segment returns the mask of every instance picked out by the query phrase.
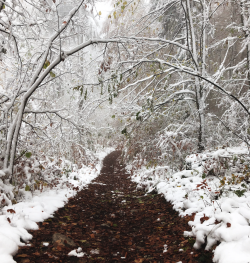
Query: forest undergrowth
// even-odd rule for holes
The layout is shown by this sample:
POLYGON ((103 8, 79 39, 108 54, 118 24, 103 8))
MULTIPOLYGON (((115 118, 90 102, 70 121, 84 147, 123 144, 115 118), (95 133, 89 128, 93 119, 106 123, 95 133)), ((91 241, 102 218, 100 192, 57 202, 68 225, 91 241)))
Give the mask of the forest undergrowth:
POLYGON ((127 165, 127 170, 132 173, 132 180, 139 184, 139 186, 149 192, 154 191, 164 195, 165 199, 173 204, 173 208, 178 212, 181 217, 189 216, 193 215, 193 219, 188 223, 193 229, 184 231, 184 235, 195 238, 194 248, 199 249, 204 246, 206 250, 212 250, 214 254, 213 262, 246 262, 250 257, 249 252, 246 246, 249 242, 250 226, 250 218, 249 207, 250 203, 249 166, 250 162, 248 150, 247 146, 243 144, 237 147, 222 147, 213 151, 208 150, 201 153, 191 154, 186 157, 182 169, 177 169, 170 165, 153 165, 143 158, 143 154, 139 153, 129 165, 127 165), (221 244, 215 248, 213 247, 218 244, 221 244))

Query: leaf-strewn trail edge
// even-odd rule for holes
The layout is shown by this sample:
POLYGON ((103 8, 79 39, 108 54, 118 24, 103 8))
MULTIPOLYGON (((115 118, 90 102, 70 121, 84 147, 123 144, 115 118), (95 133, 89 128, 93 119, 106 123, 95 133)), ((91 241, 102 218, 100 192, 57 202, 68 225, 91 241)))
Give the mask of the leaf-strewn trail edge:
POLYGON ((190 228, 187 224, 191 217, 182 218, 172 209, 172 205, 166 202, 163 196, 153 193, 145 195, 145 191, 136 189, 136 184, 131 181, 119 159, 121 152, 115 150, 104 159, 102 170, 98 178, 89 185, 87 189, 80 191, 75 197, 70 199, 66 206, 58 210, 53 217, 39 224, 39 230, 30 231, 33 236, 30 246, 20 247, 18 253, 14 258, 19 263, 59 262, 130 262, 175 263, 180 261, 184 263, 199 262, 212 262, 212 253, 202 250, 196 250, 192 248, 195 239, 183 237, 183 232, 190 228), (75 247, 69 246, 66 241, 55 243, 51 242, 54 233, 61 233, 74 241, 75 247), (84 257, 68 256, 69 252, 80 247, 84 253, 84 257), (46 247, 44 243, 50 243, 46 247))

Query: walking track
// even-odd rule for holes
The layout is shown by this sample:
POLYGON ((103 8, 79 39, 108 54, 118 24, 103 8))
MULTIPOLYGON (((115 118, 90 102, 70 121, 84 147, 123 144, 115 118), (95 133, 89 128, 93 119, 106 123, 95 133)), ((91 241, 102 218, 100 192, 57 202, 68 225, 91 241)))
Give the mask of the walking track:
POLYGON ((185 238, 182 231, 190 229, 187 223, 192 217, 180 218, 172 208, 171 204, 166 202, 163 196, 153 193, 147 194, 142 190, 136 190, 136 184, 130 181, 129 176, 126 172, 124 166, 119 161, 120 152, 116 151, 108 155, 104 160, 102 169, 98 178, 89 185, 87 189, 80 191, 75 197, 70 199, 66 206, 58 210, 53 217, 39 224, 39 230, 30 232, 33 236, 30 246, 20 247, 18 254, 13 258, 18 262, 24 263, 57 262, 77 262, 81 263, 90 262, 132 262, 139 263, 143 262, 162 263, 174 263, 178 262, 187 263, 199 262, 204 263, 212 262, 212 254, 203 250, 198 251, 192 248, 194 242, 194 238, 185 238), (75 242, 75 246, 70 248, 67 242, 52 243, 52 237, 56 232, 67 236, 75 242), (69 251, 81 247, 86 254, 82 257, 68 256, 69 251), (48 242, 49 246, 44 246, 43 242, 48 242))

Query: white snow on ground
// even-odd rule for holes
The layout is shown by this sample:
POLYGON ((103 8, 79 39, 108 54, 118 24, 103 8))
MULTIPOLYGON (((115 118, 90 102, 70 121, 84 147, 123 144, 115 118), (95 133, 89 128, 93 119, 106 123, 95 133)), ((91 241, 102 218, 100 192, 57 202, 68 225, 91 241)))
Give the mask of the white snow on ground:
POLYGON ((163 253, 166 253, 167 251, 167 245, 165 243, 163 253))
POLYGON ((70 256, 82 257, 87 253, 82 252, 82 248, 80 247, 77 249, 73 250, 67 254, 70 256))
MULTIPOLYGON (((188 225, 192 226, 192 232, 185 231, 184 235, 196 237, 196 241, 194 247, 198 249, 206 242, 206 249, 214 249, 214 256, 213 261, 219 263, 250 263, 250 191, 249 186, 244 180, 239 183, 232 183, 234 179, 240 180, 242 173, 237 172, 237 167, 232 165, 233 174, 229 170, 222 176, 209 175, 205 177, 204 172, 206 165, 209 165, 209 169, 216 168, 215 163, 224 158, 229 160, 229 156, 235 162, 241 159, 242 154, 248 154, 247 147, 242 147, 222 149, 212 152, 208 152, 201 154, 194 154, 187 157, 186 163, 191 163, 192 170, 184 170, 180 172, 174 172, 167 166, 146 169, 145 165, 138 170, 133 172, 132 180, 142 186, 146 187, 148 191, 156 190, 164 195, 166 200, 172 203, 175 210, 177 210, 181 216, 196 214, 194 221, 190 221, 188 225), (221 243, 216 247, 213 247, 218 241, 221 243), (212 160, 209 164, 208 160, 212 160)), ((133 165, 128 165, 127 169, 132 170, 133 165)))
MULTIPOLYGON (((31 229, 34 230, 38 229, 36 222, 41 222, 52 216, 53 218, 53 213, 61 207, 63 207, 70 197, 76 195, 77 191, 72 189, 66 188, 63 186, 65 181, 70 183, 79 188, 80 190, 88 184, 99 175, 102 165, 102 161, 107 154, 114 150, 113 148, 108 148, 102 151, 101 151, 96 154, 100 162, 95 167, 89 166, 85 166, 78 170, 71 173, 67 176, 63 175, 59 184, 54 189, 47 189, 42 192, 38 191, 38 190, 32 193, 29 191, 24 191, 25 200, 14 205, 5 206, 2 210, 0 216, 0 263, 14 263, 13 256, 18 252, 18 246, 23 246, 30 242, 33 236, 26 231, 31 229), (21 237, 23 242, 19 241, 21 237)), ((76 256, 82 256, 81 251, 74 251, 78 254, 76 256)))

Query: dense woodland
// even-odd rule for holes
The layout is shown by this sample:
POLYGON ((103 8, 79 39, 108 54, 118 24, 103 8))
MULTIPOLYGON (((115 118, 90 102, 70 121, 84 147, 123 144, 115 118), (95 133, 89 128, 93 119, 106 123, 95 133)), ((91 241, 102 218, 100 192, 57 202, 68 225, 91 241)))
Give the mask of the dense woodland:
MULTIPOLYGON (((135 181, 147 190, 158 189, 166 188, 165 197, 181 215, 202 213, 196 217, 192 235, 196 237, 195 249, 207 242, 207 249, 212 248, 216 243, 225 241, 218 229, 229 229, 231 225, 222 214, 242 206, 240 212, 249 228, 250 219, 247 201, 232 201, 229 206, 223 205, 234 197, 242 198, 250 192, 250 160, 249 156, 250 136, 250 0, 52 0, 0 0, 0 192, 0 209, 24 201, 28 193, 42 192, 57 185, 71 187, 66 178, 78 180, 77 173, 82 168, 90 174, 98 162, 95 152, 110 147, 122 150, 122 160, 135 181), (201 223, 213 220, 201 234, 201 223), (192 206, 191 202, 197 202, 196 207, 192 206), (164 188, 156 188, 165 183, 164 188), (211 187, 206 184, 210 179, 211 187)), ((220 247, 215 254, 215 262, 230 262, 221 260, 220 247)), ((246 241, 237 236, 231 240, 246 241)), ((245 258, 250 258, 247 249, 245 258)))
MULTIPOLYGON (((168 165, 174 172, 187 168, 186 157, 193 153, 201 153, 217 149, 241 145, 250 146, 250 129, 249 125, 250 109, 250 2, 246 0, 130 0, 126 1, 118 0, 106 1, 102 0, 1 0, 0 5, 0 170, 1 207, 20 201, 20 191, 30 191, 42 186, 53 185, 53 179, 70 170, 73 164, 79 168, 83 165, 94 165, 96 160, 93 154, 98 148, 109 146, 123 149, 123 160, 133 164, 135 169, 142 166, 153 167, 168 165), (64 159, 69 160, 70 165, 61 167, 64 159)), ((222 165, 224 170, 229 168, 229 163, 217 163, 214 167, 205 169, 204 176, 211 174, 220 175, 218 165, 222 165)), ((244 173, 244 180, 248 183, 249 169, 242 161, 237 168, 244 173)), ((248 162, 248 156, 244 156, 244 161, 248 162)), ((237 160, 231 164, 236 165, 237 160)))

